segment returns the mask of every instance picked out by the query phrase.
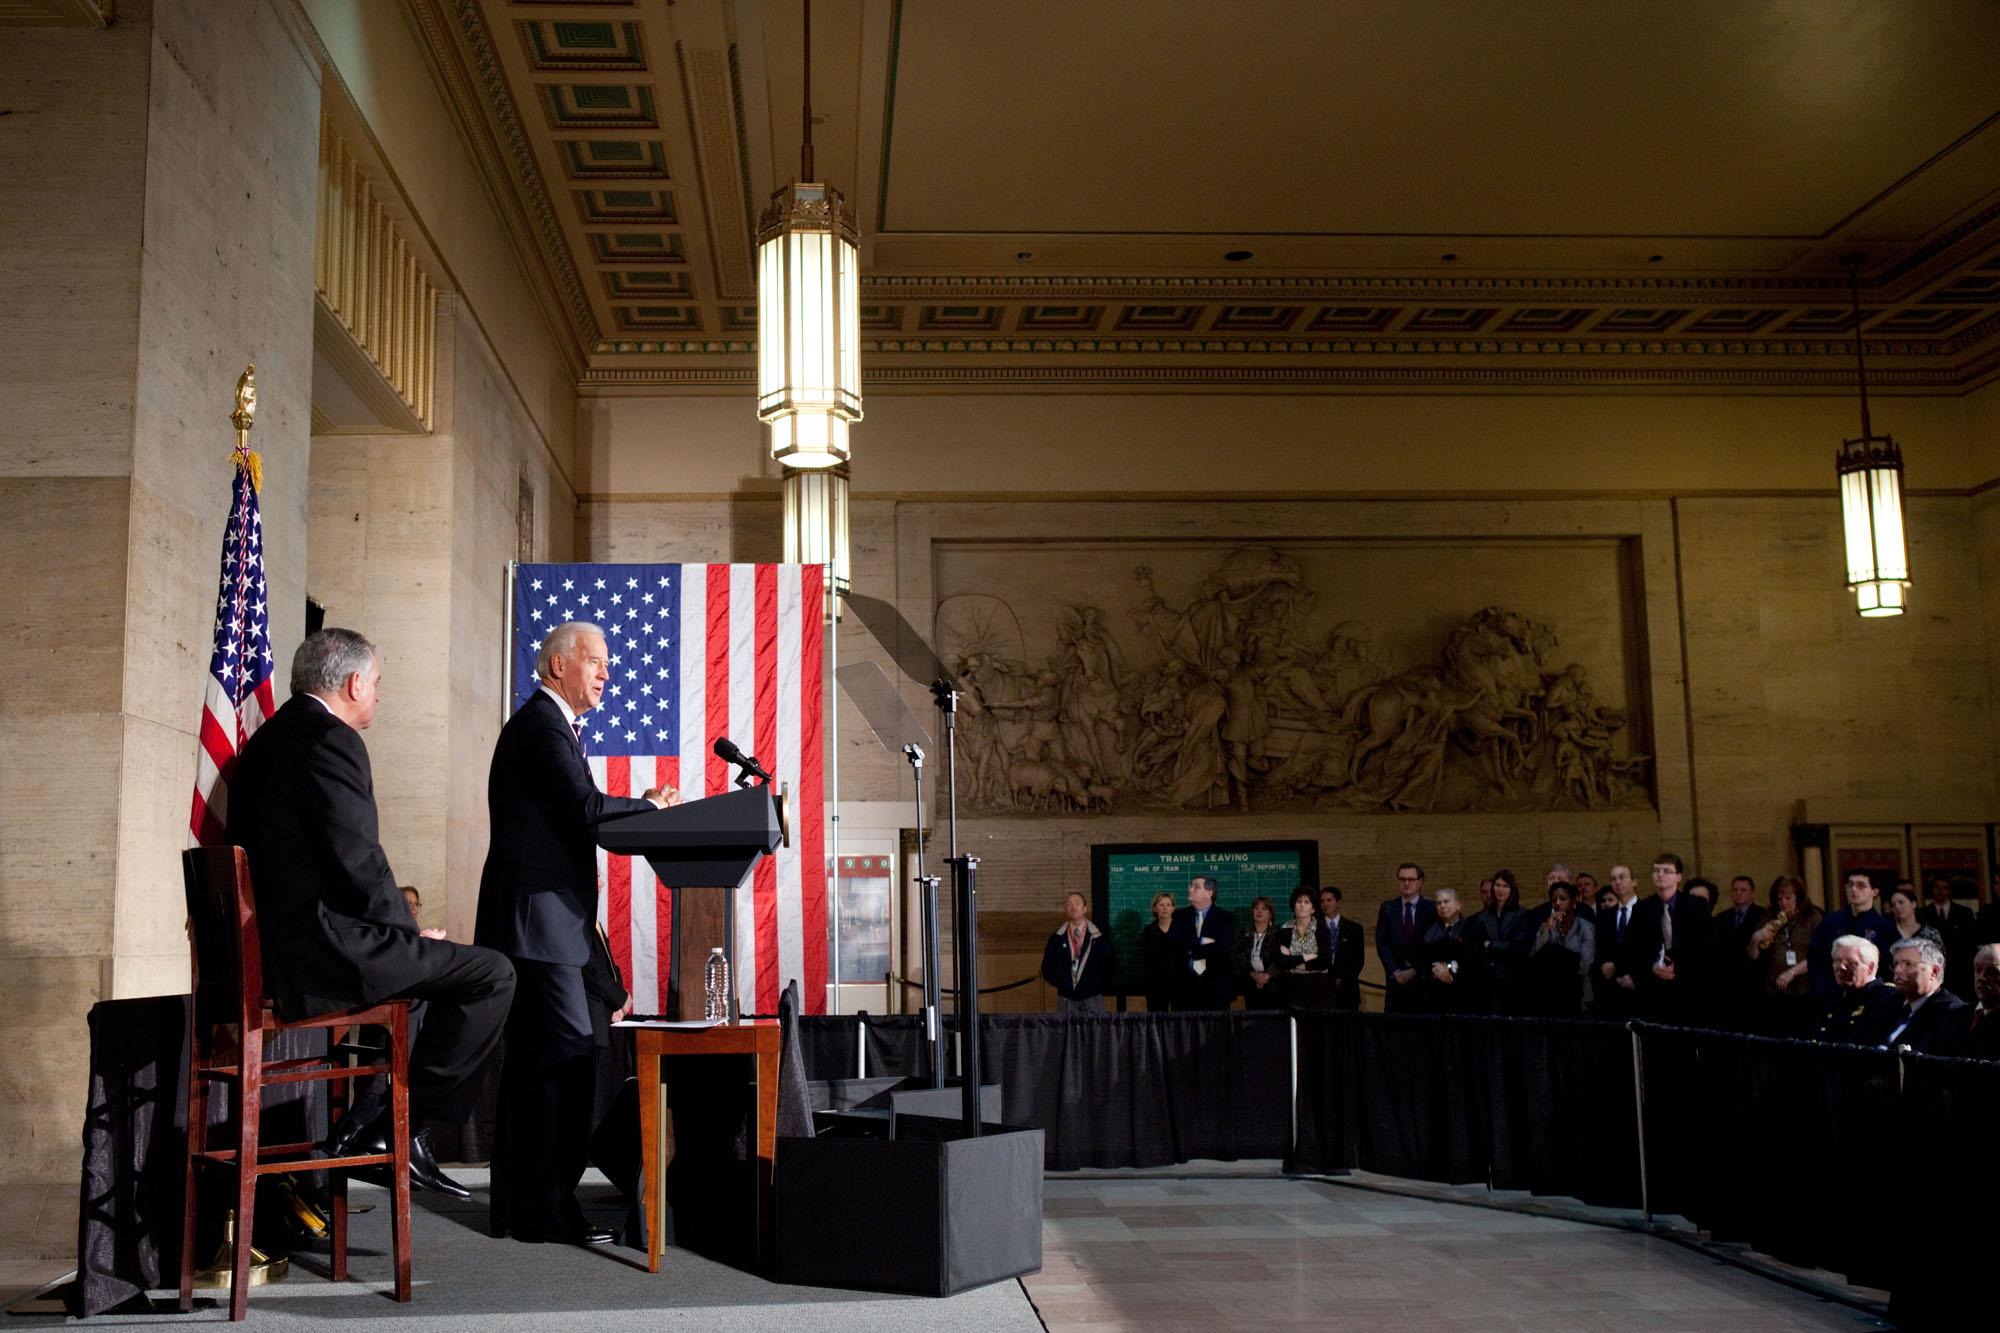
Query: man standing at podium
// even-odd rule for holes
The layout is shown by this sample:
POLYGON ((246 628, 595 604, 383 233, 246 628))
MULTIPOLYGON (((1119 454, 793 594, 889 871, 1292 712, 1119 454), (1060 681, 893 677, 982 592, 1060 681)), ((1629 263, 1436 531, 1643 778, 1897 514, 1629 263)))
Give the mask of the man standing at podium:
POLYGON ((598 788, 586 763, 581 717, 598 705, 609 675, 606 639, 597 625, 570 621, 552 630, 539 648, 535 668, 540 687, 501 729, 489 775, 490 844, 482 876, 475 940, 512 958, 519 982, 509 1019, 492 1178, 491 1232, 529 1242, 607 1243, 613 1233, 587 1224, 573 1193, 587 1163, 597 1047, 583 974, 592 954, 598 901, 594 827, 609 818, 678 803, 678 791, 656 788, 637 798, 608 796, 598 788))

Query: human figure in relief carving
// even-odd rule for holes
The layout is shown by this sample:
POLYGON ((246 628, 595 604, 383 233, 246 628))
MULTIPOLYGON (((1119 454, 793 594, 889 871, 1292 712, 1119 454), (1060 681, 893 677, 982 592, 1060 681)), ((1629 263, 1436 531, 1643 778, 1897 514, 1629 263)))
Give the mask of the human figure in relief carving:
POLYGON ((1226 762, 1220 728, 1228 703, 1224 686, 1230 677, 1228 668, 1218 667, 1205 678, 1197 680, 1187 693, 1185 723, 1165 799, 1169 805, 1184 806, 1199 800, 1208 807, 1218 804, 1217 796, 1226 804, 1228 794, 1225 786, 1226 762))
POLYGON ((1571 663, 1563 673, 1553 677, 1541 703, 1544 730, 1551 743, 1551 763, 1559 796, 1573 796, 1592 809, 1604 808, 1612 803, 1611 745, 1613 730, 1624 721, 1621 713, 1601 707, 1590 687, 1582 664, 1571 663))
POLYGON ((1121 777, 1123 744, 1119 719, 1121 654, 1105 627, 1101 610, 1094 606, 1072 606, 1065 609, 1057 626, 1058 651, 1053 662, 1061 682, 1061 719, 1069 753, 1090 764, 1094 781, 1109 782, 1121 777))

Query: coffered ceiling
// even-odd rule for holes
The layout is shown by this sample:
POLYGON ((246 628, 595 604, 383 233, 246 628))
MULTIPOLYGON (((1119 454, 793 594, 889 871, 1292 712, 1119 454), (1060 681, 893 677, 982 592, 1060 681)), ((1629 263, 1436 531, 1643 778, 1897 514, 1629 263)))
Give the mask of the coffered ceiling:
MULTIPOLYGON (((2000 5, 1983 0, 1191 0, 817 0, 811 11, 817 173, 853 204, 862 235, 863 368, 867 387, 1553 389, 1695 386, 1731 391, 1843 389, 1853 385, 1845 256, 1859 253, 1871 378, 1882 387, 1956 394, 2000 375, 2000 5)), ((771 191, 799 173, 801 0, 407 0, 584 383, 653 391, 754 381, 754 224, 771 191)))

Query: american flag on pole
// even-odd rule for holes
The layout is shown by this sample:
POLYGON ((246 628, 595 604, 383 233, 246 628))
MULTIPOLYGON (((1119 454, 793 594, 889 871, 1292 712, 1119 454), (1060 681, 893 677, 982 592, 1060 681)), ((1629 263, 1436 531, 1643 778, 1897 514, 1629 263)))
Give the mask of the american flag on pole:
MULTIPOLYGON (((591 621, 604 629, 612 665, 600 707, 584 716, 590 769, 606 793, 630 797, 658 785, 674 785, 687 801, 729 792, 735 769, 711 752, 714 739, 727 736, 790 787, 792 845, 762 859, 735 897, 733 979, 742 1011, 775 1014, 782 986, 797 978, 806 1012, 824 1012, 827 965, 827 883, 824 845, 823 660, 823 566, 786 564, 524 564, 516 567, 514 590, 513 703, 518 708, 537 688, 533 658, 547 632, 568 620, 591 621)), ((659 886, 645 860, 600 852, 600 917, 639 1013, 665 1011, 672 891, 659 886)))
POLYGON ((231 509, 224 535, 212 654, 201 721, 190 827, 194 845, 218 845, 225 839, 228 777, 245 742, 275 710, 271 678, 273 668, 256 477, 256 455, 238 448, 231 509))

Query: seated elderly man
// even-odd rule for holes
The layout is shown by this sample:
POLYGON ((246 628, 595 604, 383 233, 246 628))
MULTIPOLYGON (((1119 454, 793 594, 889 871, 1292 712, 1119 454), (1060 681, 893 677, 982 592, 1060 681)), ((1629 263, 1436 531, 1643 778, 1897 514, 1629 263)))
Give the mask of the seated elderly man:
POLYGON ((1904 1002, 1882 1044, 1888 1047, 1908 1046, 1920 1052, 1932 1051, 1950 1014, 1966 1005, 1942 986, 1946 955, 1937 942, 1925 935, 1900 940, 1891 947, 1893 987, 1904 1002))
POLYGON ((1834 990, 1822 1010, 1812 1036, 1821 1041, 1874 1046, 1882 1045, 1902 1014, 1904 1004, 1895 989, 1877 978, 1880 952, 1872 942, 1858 935, 1844 934, 1832 941, 1830 952, 1834 990))
POLYGON ((2000 1060, 2000 944, 1990 943, 1981 946, 1974 955, 1972 965, 1974 1003, 1962 1006, 1944 1018, 1930 1053, 1965 1058, 2000 1060))

